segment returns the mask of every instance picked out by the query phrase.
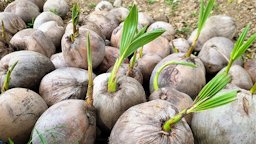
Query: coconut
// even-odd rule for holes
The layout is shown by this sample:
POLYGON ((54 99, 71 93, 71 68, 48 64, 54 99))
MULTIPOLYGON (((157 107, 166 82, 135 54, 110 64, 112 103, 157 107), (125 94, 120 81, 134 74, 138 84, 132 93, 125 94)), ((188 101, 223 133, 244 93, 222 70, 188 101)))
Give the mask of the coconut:
POLYGON ((70 37, 72 33, 71 31, 67 31, 64 35, 62 39, 62 52, 66 63, 70 66, 80 68, 87 69, 88 65, 87 64, 87 51, 86 47, 87 39, 86 33, 90 33, 91 46, 92 54, 93 68, 95 68, 103 61, 105 53, 105 43, 103 39, 96 33, 88 29, 84 28, 79 28, 79 33, 80 33, 78 37, 76 37, 74 42, 71 42, 70 37))
POLYGON ((98 124, 102 130, 106 130, 107 131, 111 130, 118 119, 122 114, 124 112, 129 108, 133 106, 141 103, 146 102, 146 98, 144 90, 140 83, 136 80, 132 78, 125 76, 121 76, 117 78, 117 83, 118 87, 117 91, 113 93, 109 93, 108 90, 108 80, 110 76, 109 72, 106 74, 102 74, 96 77, 94 80, 93 99, 94 99, 93 104, 97 111, 98 124))
POLYGON ((54 44, 56 48, 56 49, 60 49, 61 45, 61 40, 64 33, 64 28, 63 26, 59 26, 56 21, 51 21, 44 23, 37 28, 42 31, 43 33, 44 31, 45 36, 52 40, 52 41, 54 44))
POLYGON ((228 63, 229 58, 234 46, 233 42, 229 39, 224 37, 214 37, 206 42, 203 47, 198 56, 202 61, 203 62, 207 72, 212 74, 216 73, 226 66, 228 63))
POLYGON ((240 89, 240 91, 237 95, 237 100, 229 104, 213 109, 194 114, 192 121, 192 129, 195 137, 198 141, 198 144, 219 144, 217 143, 226 144, 242 144, 240 143, 249 144, 253 144, 256 139, 256 133, 254 133, 255 127, 254 123, 256 122, 255 114, 256 104, 255 106, 256 100, 252 94, 248 91, 240 89))
POLYGON ((49 11, 53 12, 62 17, 65 17, 67 14, 69 10, 69 6, 67 2, 65 1, 67 0, 47 0, 44 5, 43 8, 44 11, 47 12, 45 11, 49 11))
POLYGON ((113 6, 110 2, 106 1, 102 1, 98 3, 95 8, 95 11, 110 11, 113 7, 113 6))
POLYGON ((68 100, 57 103, 44 112, 42 116, 38 119, 32 132, 32 144, 40 144, 41 142, 40 137, 38 136, 38 132, 48 143, 71 144, 76 143, 90 144, 94 144, 96 136, 96 120, 95 109, 87 106, 83 100, 68 100))
POLYGON ((23 19, 24 22, 29 23, 27 22, 32 22, 32 20, 36 18, 40 13, 39 11, 40 11, 37 5, 30 1, 24 0, 20 0, 18 1, 14 1, 7 6, 4 11, 6 12, 10 12, 18 16, 23 19))
POLYGON ((0 82, 2 85, 6 75, 7 70, 8 72, 8 68, 18 61, 18 63, 13 71, 11 75, 11 80, 9 84, 10 87, 20 87, 33 89, 37 89, 39 85, 42 78, 48 73, 55 69, 53 64, 52 63, 49 58, 39 53, 31 51, 18 51, 9 54, 3 57, 0 62, 0 70, 1 82, 0 82))
MULTIPOLYGON (((229 73, 232 77, 232 79, 230 83, 239 87, 240 88, 247 90, 249 90, 253 85, 253 83, 251 79, 249 74, 248 73, 242 66, 238 65, 232 65, 230 69, 229 73)), ((219 72, 222 72, 226 70, 226 68, 224 68, 219 72)))
POLYGON ((26 25, 24 21, 18 16, 12 13, 6 12, 0 12, 0 21, 4 23, 5 31, 13 35, 14 34, 21 30, 26 28, 26 25))
POLYGON ((187 40, 183 38, 179 38, 172 40, 169 44, 171 47, 171 53, 174 53, 175 52, 174 47, 179 51, 177 52, 185 53, 189 50, 190 46, 187 40))
POLYGON ((63 53, 59 53, 55 54, 51 56, 51 60, 54 65, 56 69, 66 67, 68 67, 68 65, 65 61, 63 55, 63 53))
POLYGON ((57 15, 52 12, 43 12, 35 19, 34 23, 33 28, 37 29, 38 28, 44 23, 45 23, 49 21, 56 21, 59 26, 64 26, 64 25, 63 21, 61 17, 57 15))
POLYGON ((139 25, 140 25, 144 26, 142 27, 149 26, 154 22, 153 18, 146 13, 144 12, 139 12, 138 17, 139 23, 138 21, 139 25))
POLYGON ((48 106, 50 106, 61 101, 69 99, 85 99, 86 94, 88 85, 88 72, 85 70, 77 68, 67 67, 66 68, 62 68, 58 69, 55 70, 43 77, 42 81, 41 81, 39 89, 39 93, 46 102, 48 106))
POLYGON ((143 76, 143 80, 146 81, 148 81, 150 78, 151 74, 155 67, 162 59, 159 55, 151 54, 146 54, 142 56, 143 57, 138 60, 138 66, 141 70, 143 76))
POLYGON ((21 50, 28 50, 38 52, 48 57, 50 57, 55 53, 56 49, 52 41, 47 37, 45 35, 42 31, 34 29, 24 29, 15 34, 12 38, 10 42, 16 49, 21 50))
MULTIPOLYGON (((217 16, 212 16, 208 18, 204 27, 201 32, 200 36, 199 36, 195 50, 196 51, 200 51, 205 42, 214 37, 225 37, 231 39, 233 38, 236 32, 236 28, 237 28, 234 20, 232 17, 221 15, 215 15, 217 16)), ((197 30, 198 29, 194 30, 188 40, 190 44, 192 44, 196 36, 197 30)))
POLYGON ((159 37, 153 41, 152 41, 149 43, 143 46, 143 54, 152 54, 160 56, 162 58, 164 58, 170 54, 171 49, 169 43, 167 39, 161 36, 159 37))
POLYGON ((109 15, 111 15, 115 16, 115 17, 118 21, 120 23, 124 21, 129 14, 129 10, 127 8, 121 7, 117 7, 119 8, 114 8, 109 11, 109 15))
POLYGON ((253 59, 249 59, 251 60, 247 60, 244 64, 244 69, 247 71, 251 78, 254 84, 256 81, 256 68, 255 64, 256 66, 256 61, 253 59))
POLYGON ((162 131, 162 126, 164 122, 178 113, 177 108, 170 103, 162 100, 156 100, 134 106, 129 109, 120 117, 112 130, 109 140, 109 144, 133 144, 138 143, 149 144, 172 144, 176 143, 183 144, 193 144, 194 142, 193 135, 188 125, 184 119, 177 123, 170 133, 162 131))
MULTIPOLYGON (((190 96, 184 93, 180 92, 175 89, 171 87, 163 87, 153 92, 149 97, 149 99, 150 101, 158 99, 165 100, 169 102, 173 105, 179 110, 177 111, 181 111, 190 107, 193 105, 193 101, 190 96)), ((192 115, 189 115, 185 117, 186 121, 190 124, 192 119, 192 115)))
POLYGON ((176 61, 191 62, 195 64, 196 64, 196 68, 194 68, 182 65, 171 65, 167 67, 160 73, 158 81, 159 87, 166 87, 170 86, 178 90, 179 91, 187 94, 193 98, 199 93, 202 88, 206 83, 205 70, 204 66, 201 60, 195 56, 191 55, 191 57, 187 59, 184 59, 184 53, 174 53, 165 58, 158 63, 154 69, 151 76, 150 81, 150 90, 151 94, 154 91, 153 86, 153 80, 158 69, 167 62, 172 61, 176 61))
POLYGON ((157 21, 155 22, 148 27, 147 32, 148 32, 158 29, 162 29, 167 30, 160 36, 162 36, 169 40, 170 41, 172 40, 175 33, 175 31, 174 27, 170 24, 166 22, 161 21, 157 21))
POLYGON ((42 98, 36 93, 30 90, 22 88, 13 88, 3 93, 0 98, 0 109, 1 107, 0 116, 0 139, 5 142, 7 142, 9 138, 15 142, 15 143, 20 144, 25 143, 29 141, 31 131, 32 131, 33 127, 37 120, 44 111, 48 108, 46 104, 42 98))
POLYGON ((118 23, 103 15, 95 13, 96 14, 92 13, 91 14, 86 17, 86 18, 88 21, 93 22, 99 27, 103 34, 107 39, 110 39, 111 37, 112 32, 117 26, 118 28, 118 23))
MULTIPOLYGON (((27 0, 37 5, 41 11, 43 10, 43 6, 44 6, 46 0, 27 0)), ((24 1, 22 0, 14 0, 17 1, 24 1)))

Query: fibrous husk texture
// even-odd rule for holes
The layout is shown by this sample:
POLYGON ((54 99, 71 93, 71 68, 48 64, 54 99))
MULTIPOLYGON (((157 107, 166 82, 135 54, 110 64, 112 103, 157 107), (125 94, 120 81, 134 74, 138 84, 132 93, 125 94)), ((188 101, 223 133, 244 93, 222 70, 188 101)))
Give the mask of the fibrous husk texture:
POLYGON ((184 53, 175 53, 168 56, 162 60, 162 61, 157 64, 152 73, 150 80, 150 90, 151 94, 154 91, 153 86, 153 80, 157 71, 161 66, 170 61, 176 61, 191 62, 197 65, 195 66, 197 67, 193 68, 188 66, 178 65, 171 65, 167 67, 160 73, 158 81, 159 87, 166 87, 170 86, 178 90, 179 91, 187 94, 193 98, 195 98, 202 88, 206 83, 205 70, 204 66, 201 60, 193 55, 189 58, 188 59, 184 59, 184 53))
POLYGON ((63 68, 57 69, 46 75, 42 80, 40 84, 39 91, 39 93, 49 106, 50 106, 58 102, 69 99, 85 99, 88 85, 88 72, 85 70, 79 68, 65 67, 67 68, 63 68))
POLYGON ((32 89, 37 89, 39 85, 42 78, 48 73, 54 70, 55 69, 53 64, 52 63, 49 58, 39 53, 31 51, 17 51, 19 52, 14 52, 7 55, 2 58, 0 62, 0 68, 1 84, 3 84, 4 80, 5 79, 7 70, 15 63, 18 61, 18 63, 15 68, 12 72, 11 75, 11 79, 9 84, 10 88, 15 87, 20 87, 32 89))
POLYGON ((96 136, 96 120, 95 109, 87 106, 83 100, 67 100, 58 103, 49 108, 39 119, 36 124, 33 130, 32 135, 32 144, 41 144, 41 141, 38 135, 38 133, 50 144, 54 143, 63 144, 71 144, 75 143, 88 144, 94 144, 96 136))
POLYGON ((74 67, 80 68, 87 69, 88 65, 87 62, 87 50, 86 46, 87 44, 87 33, 90 33, 90 37, 92 56, 92 62, 93 68, 95 68, 103 61, 105 54, 105 43, 103 39, 96 33, 86 28, 79 28, 79 36, 75 38, 75 40, 73 43, 70 39, 70 37, 72 33, 71 31, 67 31, 64 35, 62 39, 62 52, 65 60, 68 65, 74 67))
POLYGON ((106 74, 102 74, 98 76, 94 79, 94 83, 93 98, 94 100, 93 104, 97 110, 98 125, 102 128, 107 130, 111 130, 117 120, 122 114, 124 112, 129 108, 133 106, 141 103, 146 102, 146 98, 144 90, 140 83, 136 80, 132 78, 126 76, 122 76, 118 77, 117 82, 118 87, 116 92, 112 93, 107 92, 108 85, 108 81, 110 74, 108 73, 106 74))
POLYGON ((7 6, 4 11, 6 12, 10 12, 18 16, 23 19, 26 23, 32 22, 32 20, 36 18, 40 13, 40 11, 37 5, 30 1, 24 0, 20 0, 18 1, 14 1, 7 6))
POLYGON ((188 125, 184 119, 177 123, 170 133, 164 132, 162 129, 162 125, 165 121, 174 116, 178 112, 177 108, 170 103, 162 100, 155 100, 149 102, 134 106, 129 109, 119 118, 112 131, 109 140, 109 144, 133 144, 137 143, 146 144, 173 144, 177 143, 184 144, 193 144, 194 142, 193 135, 188 125))
POLYGON ((34 51, 42 54, 48 57, 50 57, 54 54, 56 50, 55 46, 48 36, 46 36, 41 30, 33 29, 24 29, 15 34, 12 38, 10 42, 17 50, 25 50, 34 51))
POLYGON ((22 88, 14 88, 7 91, 1 95, 0 100, 0 109, 1 107, 0 116, 0 139, 4 141, 5 142, 7 142, 9 138, 18 144, 23 144, 29 141, 30 135, 31 132, 34 126, 34 125, 42 113, 48 108, 46 104, 42 98, 36 93, 30 90, 22 88))
MULTIPOLYGON (((219 143, 224 144, 242 144, 240 143, 252 144, 255 142, 256 134, 254 133, 255 127, 254 123, 256 122, 255 113, 256 107, 256 102, 255 95, 251 95, 249 91, 241 90, 237 95, 237 100, 229 104, 213 109, 194 114, 192 122, 192 128, 195 138, 198 142, 198 144, 215 144, 219 143)), ((235 88, 230 88, 233 89, 235 88)))

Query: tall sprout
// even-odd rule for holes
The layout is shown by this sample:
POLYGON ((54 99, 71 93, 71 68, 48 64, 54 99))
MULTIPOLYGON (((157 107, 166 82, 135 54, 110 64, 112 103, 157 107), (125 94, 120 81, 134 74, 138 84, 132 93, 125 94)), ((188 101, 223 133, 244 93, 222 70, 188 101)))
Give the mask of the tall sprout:
POLYGON ((203 28, 208 18, 209 17, 214 6, 215 0, 209 0, 206 6, 204 0, 200 0, 200 10, 198 23, 198 27, 195 39, 194 38, 193 42, 191 46, 185 55, 185 57, 190 57, 190 55, 191 55, 193 51, 196 46, 198 39, 203 28))
POLYGON ((92 74, 93 72, 92 63, 91 50, 90 39, 90 35, 88 32, 87 37, 87 53, 88 69, 88 80, 89 78, 87 93, 87 98, 86 103, 90 106, 92 107, 93 105, 93 78, 92 74))
POLYGON ((155 39, 165 32, 164 30, 155 30, 151 32, 147 33, 143 33, 140 31, 136 34, 137 27, 138 23, 138 10, 136 6, 134 4, 131 9, 129 14, 124 23, 124 24, 121 41, 120 46, 120 57, 117 59, 108 81, 108 92, 116 92, 117 86, 117 79, 116 72, 117 74, 119 68, 125 59, 132 54, 139 48, 155 39))
POLYGON ((72 18, 73 32, 71 36, 70 37, 71 41, 74 42, 76 37, 79 35, 79 28, 78 30, 77 25, 79 21, 80 12, 80 8, 78 4, 76 3, 75 3, 72 8, 72 18))
POLYGON ((164 131, 169 132, 171 131, 173 126, 177 123, 184 117, 189 114, 202 111, 207 110, 225 105, 236 100, 237 90, 234 90, 226 92, 220 92, 231 80, 231 76, 230 76, 224 72, 222 72, 214 77, 210 82, 205 85, 196 98, 192 106, 188 108, 183 110, 173 117, 164 123, 163 128, 164 131))

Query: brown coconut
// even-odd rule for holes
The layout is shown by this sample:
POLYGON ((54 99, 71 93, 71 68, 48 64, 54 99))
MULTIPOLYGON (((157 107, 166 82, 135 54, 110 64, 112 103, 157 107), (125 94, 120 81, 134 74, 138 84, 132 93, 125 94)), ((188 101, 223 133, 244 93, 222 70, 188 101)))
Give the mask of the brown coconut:
POLYGON ((169 40, 170 42, 173 38, 175 33, 175 30, 173 26, 169 23, 161 21, 157 21, 153 23, 148 27, 147 32, 148 32, 158 29, 163 29, 166 31, 160 36, 162 36, 169 40))
POLYGON ((19 31, 26 28, 26 25, 24 21, 18 16, 12 13, 6 12, 0 12, 0 19, 1 23, 3 21, 5 27, 5 31, 13 35, 19 31))
POLYGON ((55 13, 63 18, 66 16, 69 10, 69 6, 66 0, 47 0, 44 5, 43 8, 44 12, 47 11, 51 11, 55 12, 55 13))
POLYGON ((109 72, 98 76, 94 79, 93 100, 94 98, 93 104, 94 106, 97 110, 97 122, 99 126, 102 130, 108 131, 112 129, 119 117, 129 108, 133 106, 141 103, 146 102, 146 96, 143 88, 141 84, 136 80, 130 77, 125 76, 121 76, 117 78, 117 87, 118 85, 117 91, 113 93, 109 93, 108 90, 108 80, 110 76, 109 72))
MULTIPOLYGON (((65 67, 67 68, 64 68, 56 69, 42 78, 39 88, 39 93, 45 101, 46 102, 48 106, 50 106, 61 101, 69 99, 85 99, 86 94, 88 85, 88 72, 85 70, 79 68, 65 67)), ((95 77, 94 75, 93 78, 95 77)))
POLYGON ((197 65, 195 66, 197 67, 193 68, 188 66, 180 65, 171 65, 167 67, 160 73, 158 81, 159 87, 166 87, 170 86, 178 90, 179 91, 187 94, 193 98, 198 95, 198 94, 203 87, 206 83, 205 70, 204 66, 201 60, 193 55, 189 58, 184 58, 184 53, 174 53, 165 58, 158 63, 154 69, 150 78, 150 90, 151 94, 154 91, 153 86, 153 80, 157 71, 161 66, 170 61, 176 61, 191 62, 197 65))
POLYGON ((175 47, 178 51, 178 52, 185 53, 189 50, 190 46, 187 40, 183 38, 179 38, 172 40, 169 44, 171 47, 171 53, 177 52, 174 50, 175 47))
MULTIPOLYGON (((256 103, 255 94, 251 94, 250 92, 245 90, 239 89, 241 91, 237 95, 237 100, 229 104, 216 108, 193 114, 192 127, 195 138, 198 144, 239 144, 251 144, 255 143, 256 137, 256 133, 254 133, 256 120, 255 115, 256 111, 256 103)), ((228 90, 238 89, 234 87, 228 90)))
POLYGON ((38 135, 38 132, 44 138, 46 142, 50 144, 54 143, 63 144, 72 144, 76 143, 87 144, 94 144, 96 136, 96 118, 95 109, 91 108, 92 107, 87 106, 83 100, 68 100, 57 103, 44 112, 42 116, 38 119, 32 132, 32 144, 41 144, 41 141, 38 135))
POLYGON ((42 113, 48 108, 46 104, 42 98, 36 93, 28 89, 20 88, 13 88, 3 93, 0 98, 0 109, 1 107, 0 116, 0 138, 2 141, 7 142, 9 138, 18 144, 23 144, 28 142, 30 137, 31 132, 36 122, 42 113))
MULTIPOLYGON (((47 0, 27 0, 37 5, 42 12, 43 8, 43 7, 46 1, 47 0)), ((14 0, 17 1, 23 1, 21 0, 14 0)))
POLYGON ((44 23, 48 22, 49 21, 56 21, 59 26, 64 26, 64 23, 61 17, 57 15, 52 12, 43 12, 35 19, 34 23, 33 28, 37 29, 38 28, 44 23))
POLYGON ((115 16, 115 17, 118 21, 120 23, 124 21, 127 17, 129 14, 129 10, 127 8, 121 7, 117 7, 119 8, 114 8, 109 11, 109 15, 111 15, 115 16))
POLYGON ((72 33, 71 31, 67 31, 64 35, 62 39, 62 52, 66 63, 70 66, 80 68, 87 69, 88 65, 87 64, 87 47, 86 49, 87 43, 87 33, 90 33, 90 37, 92 56, 92 62, 93 68, 95 68, 103 61, 105 54, 105 43, 103 39, 96 33, 88 29, 84 28, 79 28, 79 33, 80 33, 78 37, 76 37, 74 42, 71 42, 70 37, 72 33))
POLYGON ((18 1, 14 1, 7 6, 4 11, 7 12, 13 13, 14 14, 18 16, 23 19, 24 22, 29 23, 27 22, 32 22, 32 20, 36 18, 40 13, 40 10, 37 5, 30 1, 24 0, 20 0, 18 1))
POLYGON ((44 23, 38 27, 38 30, 40 30, 44 33, 47 38, 51 39, 56 48, 57 49, 61 49, 61 41, 63 34, 64 36, 64 31, 65 31, 63 26, 58 25, 56 21, 50 21, 45 23, 44 23))
POLYGON ((139 25, 142 25, 143 27, 148 26, 150 26, 154 21, 152 17, 146 13, 144 12, 139 12, 138 17, 139 22, 138 20, 139 25))
POLYGON ((212 74, 216 73, 226 66, 228 63, 229 58, 230 60, 230 56, 234 46, 233 42, 229 39, 224 37, 214 37, 206 42, 202 48, 198 56, 202 61, 203 62, 207 72, 212 74))
POLYGON ((244 63, 244 69, 247 71, 251 78, 254 84, 256 81, 256 63, 255 59, 250 59, 248 60, 244 63))
POLYGON ((18 51, 9 54, 3 57, 0 62, 0 73, 1 81, 0 83, 3 84, 6 74, 8 70, 12 65, 18 61, 18 63, 13 71, 11 75, 11 80, 9 84, 10 88, 17 87, 27 88, 32 89, 37 89, 39 85, 42 78, 48 73, 54 70, 55 69, 53 64, 52 63, 49 58, 39 53, 31 51, 18 51))
POLYGON ((193 135, 190 128, 184 118, 173 127, 171 132, 163 132, 162 127, 163 123, 178 113, 177 108, 170 103, 166 101, 160 100, 155 100, 145 103, 134 106, 129 109, 120 117, 112 130, 109 140, 109 144, 136 144, 134 143, 148 144, 194 144, 194 140, 193 135))
POLYGON ((26 50, 38 52, 48 57, 50 57, 55 53, 56 49, 53 43, 42 31, 35 29, 24 29, 15 34, 12 38, 10 42, 17 50, 26 50))
MULTIPOLYGON (((164 100, 169 102, 173 105, 180 111, 181 111, 190 107, 193 105, 193 101, 190 96, 184 93, 180 92, 175 89, 171 87, 163 87, 153 92, 149 97, 149 99, 150 101, 158 99, 164 100)), ((185 118, 188 124, 190 124, 192 119, 192 115, 189 115, 185 117, 185 118)))
POLYGON ((108 1, 102 1, 98 3, 95 8, 95 11, 111 11, 109 10, 113 9, 113 5, 108 1))
POLYGON ((59 53, 55 54, 51 56, 51 60, 54 65, 56 69, 66 67, 68 67, 68 65, 65 61, 63 55, 63 53, 59 53))

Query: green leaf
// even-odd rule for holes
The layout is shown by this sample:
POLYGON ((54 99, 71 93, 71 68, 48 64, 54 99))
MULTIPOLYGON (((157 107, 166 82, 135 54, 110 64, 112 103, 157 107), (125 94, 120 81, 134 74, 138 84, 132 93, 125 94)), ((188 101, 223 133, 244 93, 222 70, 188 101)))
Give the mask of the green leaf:
POLYGON ((204 26, 206 22, 206 21, 210 15, 211 12, 214 6, 215 0, 209 0, 206 6, 205 7, 204 0, 200 0, 200 8, 198 28, 198 33, 200 33, 204 26))
POLYGON ((231 77, 227 74, 224 72, 223 72, 219 74, 214 77, 211 81, 206 84, 200 92, 196 99, 195 98, 195 102, 198 102, 206 98, 207 97, 211 98, 212 97, 225 87, 231 80, 231 77))
POLYGON ((13 139, 8 138, 8 140, 9 144, 13 144, 15 143, 11 140, 13 139))
POLYGON ((134 5, 131 9, 131 10, 128 16, 124 22, 123 30, 122 35, 120 46, 120 55, 124 55, 122 54, 124 53, 127 48, 128 50, 128 48, 134 37, 137 29, 138 23, 138 10, 136 6, 134 5))
POLYGON ((156 30, 146 33, 145 33, 133 41, 130 46, 126 50, 124 54, 124 58, 126 58, 136 51, 139 48, 152 41, 163 34, 166 31, 164 30, 158 29, 160 30, 156 30))
POLYGON ((143 27, 134 37, 133 40, 137 39, 139 37, 145 33, 147 29, 147 26, 143 27))
POLYGON ((76 3, 75 3, 72 8, 72 21, 73 25, 77 25, 79 20, 80 10, 80 8, 78 4, 76 3))
POLYGON ((233 90, 233 91, 224 92, 220 92, 211 98, 208 98, 210 99, 204 101, 197 106, 196 107, 194 110, 194 112, 198 112, 211 109, 214 108, 219 107, 232 102, 236 100, 237 90, 233 90))

